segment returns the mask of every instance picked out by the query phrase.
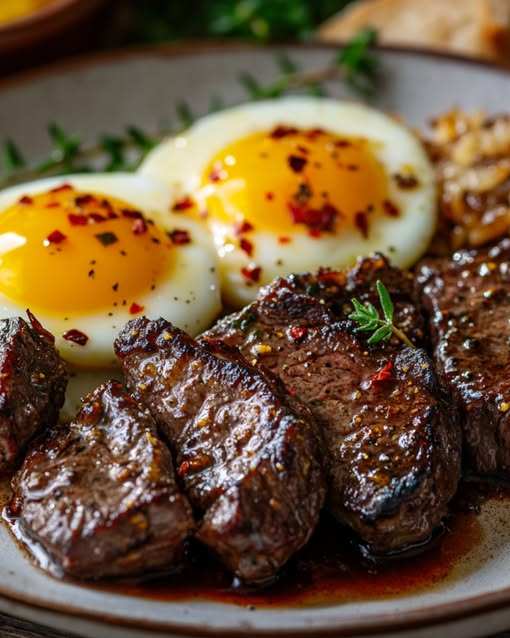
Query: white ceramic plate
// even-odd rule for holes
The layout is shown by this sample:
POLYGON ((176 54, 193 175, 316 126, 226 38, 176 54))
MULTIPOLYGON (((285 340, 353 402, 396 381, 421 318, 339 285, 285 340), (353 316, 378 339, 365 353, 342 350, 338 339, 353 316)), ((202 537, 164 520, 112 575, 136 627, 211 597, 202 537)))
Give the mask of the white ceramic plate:
MULTIPOLYGON (((6 529, 0 525, 0 611, 83 636, 116 638, 145 637, 160 633, 170 636, 321 636, 372 635, 481 637, 510 627, 510 516, 510 503, 498 500, 485 505, 479 520, 482 531, 481 540, 446 579, 425 591, 387 599, 298 608, 256 608, 206 601, 164 602, 102 592, 54 580, 35 568, 13 541, 6 529)), ((0 83, 0 138, 10 137, 18 143, 27 155, 35 159, 47 153, 46 124, 52 120, 92 141, 102 132, 120 132, 125 125, 134 123, 150 131, 173 119, 176 102, 184 98, 197 114, 206 112, 211 94, 221 95, 229 105, 247 99, 238 81, 239 73, 248 70, 265 83, 276 77, 275 50, 236 46, 227 48, 193 47, 144 50, 91 58, 0 83)), ((381 53, 385 80, 375 100, 376 106, 398 114, 413 125, 423 125, 430 117, 453 106, 496 112, 507 109, 510 102, 510 74, 455 58, 425 55, 416 52, 387 50, 381 53)), ((322 68, 332 57, 331 47, 288 47, 287 52, 306 69, 322 68)), ((339 82, 328 86, 332 95, 345 95, 339 82)))

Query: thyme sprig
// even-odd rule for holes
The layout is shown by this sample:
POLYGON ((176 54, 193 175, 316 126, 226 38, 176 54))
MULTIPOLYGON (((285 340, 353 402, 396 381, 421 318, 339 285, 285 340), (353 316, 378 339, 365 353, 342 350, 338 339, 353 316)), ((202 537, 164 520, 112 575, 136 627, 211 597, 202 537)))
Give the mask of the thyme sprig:
POLYGON ((415 346, 403 331, 394 325, 394 305, 390 295, 385 285, 379 279, 376 283, 376 287, 383 316, 381 317, 379 311, 371 302, 361 303, 356 297, 351 300, 354 310, 348 317, 357 324, 356 332, 370 332, 372 333, 367 342, 370 346, 389 340, 393 334, 396 336, 405 344, 410 347, 415 346))
MULTIPOLYGON (((170 128, 166 127, 153 134, 149 134, 134 126, 128 126, 121 135, 101 135, 95 144, 87 145, 76 135, 66 131, 54 122, 47 127, 52 147, 47 158, 36 164, 28 164, 21 150, 12 139, 5 140, 0 157, 0 189, 42 177, 57 176, 66 174, 102 171, 134 171, 151 149, 167 135, 178 132, 189 127, 196 118, 187 102, 179 101, 175 106, 175 122, 170 128)), ((240 74, 239 80, 251 100, 275 98, 294 93, 305 93, 318 96, 326 95, 325 83, 331 81, 343 81, 364 98, 370 98, 375 92, 379 70, 378 59, 371 50, 376 41, 376 31, 365 29, 352 39, 342 50, 335 54, 329 65, 320 69, 308 71, 303 70, 286 54, 277 55, 276 61, 280 74, 275 81, 265 85, 249 73, 240 74)), ((220 95, 213 95, 210 100, 209 112, 215 112, 226 107, 220 95)))

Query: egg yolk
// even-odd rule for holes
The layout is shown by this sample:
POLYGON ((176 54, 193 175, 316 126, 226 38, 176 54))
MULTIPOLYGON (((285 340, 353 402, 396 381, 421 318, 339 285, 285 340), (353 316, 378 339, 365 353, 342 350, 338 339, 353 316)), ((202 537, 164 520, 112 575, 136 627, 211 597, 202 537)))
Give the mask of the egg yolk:
POLYGON ((46 193, 23 197, 15 204, 0 214, 0 293, 23 306, 49 314, 70 316, 139 303, 143 295, 155 287, 158 281, 171 267, 172 257, 171 242, 165 233, 141 213, 122 201, 101 195, 78 192, 71 186, 65 184, 46 193))
POLYGON ((313 235, 342 232, 343 227, 355 227, 366 237, 369 232, 370 222, 374 215, 396 213, 396 208, 388 202, 387 176, 384 168, 374 153, 374 144, 364 139, 342 137, 320 129, 304 130, 283 126, 279 126, 270 132, 258 132, 238 140, 221 150, 212 160, 202 176, 201 190, 202 202, 211 218, 227 224, 247 221, 256 229, 284 235, 297 232, 307 232, 313 235))

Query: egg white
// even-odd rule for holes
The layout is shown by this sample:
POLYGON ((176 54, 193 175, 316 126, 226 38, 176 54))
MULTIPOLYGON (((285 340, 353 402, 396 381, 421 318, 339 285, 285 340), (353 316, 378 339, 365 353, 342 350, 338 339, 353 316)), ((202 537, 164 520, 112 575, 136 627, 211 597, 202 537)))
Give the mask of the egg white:
MULTIPOLYGON (((171 213, 170 206, 173 196, 168 186, 147 176, 120 173, 116 174, 97 174, 69 176, 46 179, 14 187, 0 192, 0 214, 14 204, 22 195, 35 195, 49 190, 64 183, 70 184, 78 191, 104 195, 121 199, 134 208, 141 211, 165 230, 184 229, 190 233, 191 240, 189 244, 173 247, 175 255, 171 271, 166 278, 162 277, 154 291, 148 290, 135 300, 144 307, 143 314, 151 318, 164 317, 194 336, 209 326, 221 309, 216 254, 209 234, 203 225, 184 216, 171 213)), ((69 312, 69 320, 65 321, 63 317, 36 312, 38 320, 55 335, 57 347, 63 359, 71 364, 74 370, 88 368, 105 372, 117 365, 113 349, 113 342, 123 325, 132 318, 128 306, 109 307, 112 317, 105 309, 81 314, 69 312), (82 346, 63 339, 62 335, 69 329, 78 329, 89 337, 87 344, 82 346)), ((24 316, 26 308, 12 301, 0 292, 0 317, 24 316)), ((41 281, 41 287, 52 283, 41 281)), ((30 309, 30 299, 25 304, 30 309)))
POLYGON ((269 131, 280 124, 305 129, 321 128, 331 133, 351 137, 361 137, 374 142, 374 153, 386 170, 389 199, 397 205, 400 211, 398 218, 378 216, 371 220, 368 240, 355 228, 343 230, 338 236, 323 233, 320 238, 313 238, 301 232, 286 233, 291 239, 290 243, 282 245, 274 234, 256 229, 245 237, 254 245, 254 254, 250 257, 236 245, 225 243, 225 237, 232 234, 232 228, 213 219, 208 221, 220 258, 220 271, 223 293, 228 304, 239 307, 253 300, 260 286, 268 283, 275 277, 324 267, 341 268, 351 266, 359 256, 378 251, 385 252, 396 266, 409 267, 425 252, 435 229, 437 220, 435 175, 430 162, 420 142, 410 130, 379 111, 359 104, 314 97, 290 97, 238 106, 203 118, 182 134, 164 141, 151 152, 140 168, 141 174, 158 178, 170 186, 179 198, 190 194, 200 205, 203 198, 200 186, 203 173, 213 157, 232 142, 259 131, 269 131), (390 176, 407 171, 410 166, 420 185, 410 190, 401 190, 390 176), (246 281, 240 270, 250 264, 262 267, 261 278, 257 285, 246 281))

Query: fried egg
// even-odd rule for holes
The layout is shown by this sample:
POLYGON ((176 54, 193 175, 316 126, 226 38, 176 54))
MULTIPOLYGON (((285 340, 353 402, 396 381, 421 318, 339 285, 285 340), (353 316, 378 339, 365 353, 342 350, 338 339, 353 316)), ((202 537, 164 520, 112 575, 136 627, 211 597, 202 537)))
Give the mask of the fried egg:
POLYGON ((436 197, 434 172, 421 143, 409 129, 382 113, 362 105, 321 98, 291 97, 240 106, 203 118, 182 134, 164 142, 154 149, 139 169, 143 175, 155 177, 172 187, 177 197, 173 207, 191 218, 204 218, 212 233, 220 261, 220 275, 224 297, 229 306, 239 307, 253 300, 259 287, 279 276, 325 267, 342 268, 352 265, 358 256, 377 251, 385 252, 397 266, 408 267, 424 253, 436 227, 436 197))
POLYGON ((146 176, 123 174, 96 174, 47 179, 9 189, 0 193, 0 317, 23 315, 28 308, 56 338, 56 345, 62 357, 77 371, 88 369, 89 382, 80 386, 82 379, 78 373, 71 384, 80 394, 95 382, 94 371, 103 371, 102 379, 116 363, 113 351, 113 341, 122 327, 129 319, 142 314, 154 318, 163 316, 191 334, 197 334, 209 325, 221 309, 217 270, 217 257, 208 231, 201 223, 170 211, 171 193, 167 186, 146 176))

